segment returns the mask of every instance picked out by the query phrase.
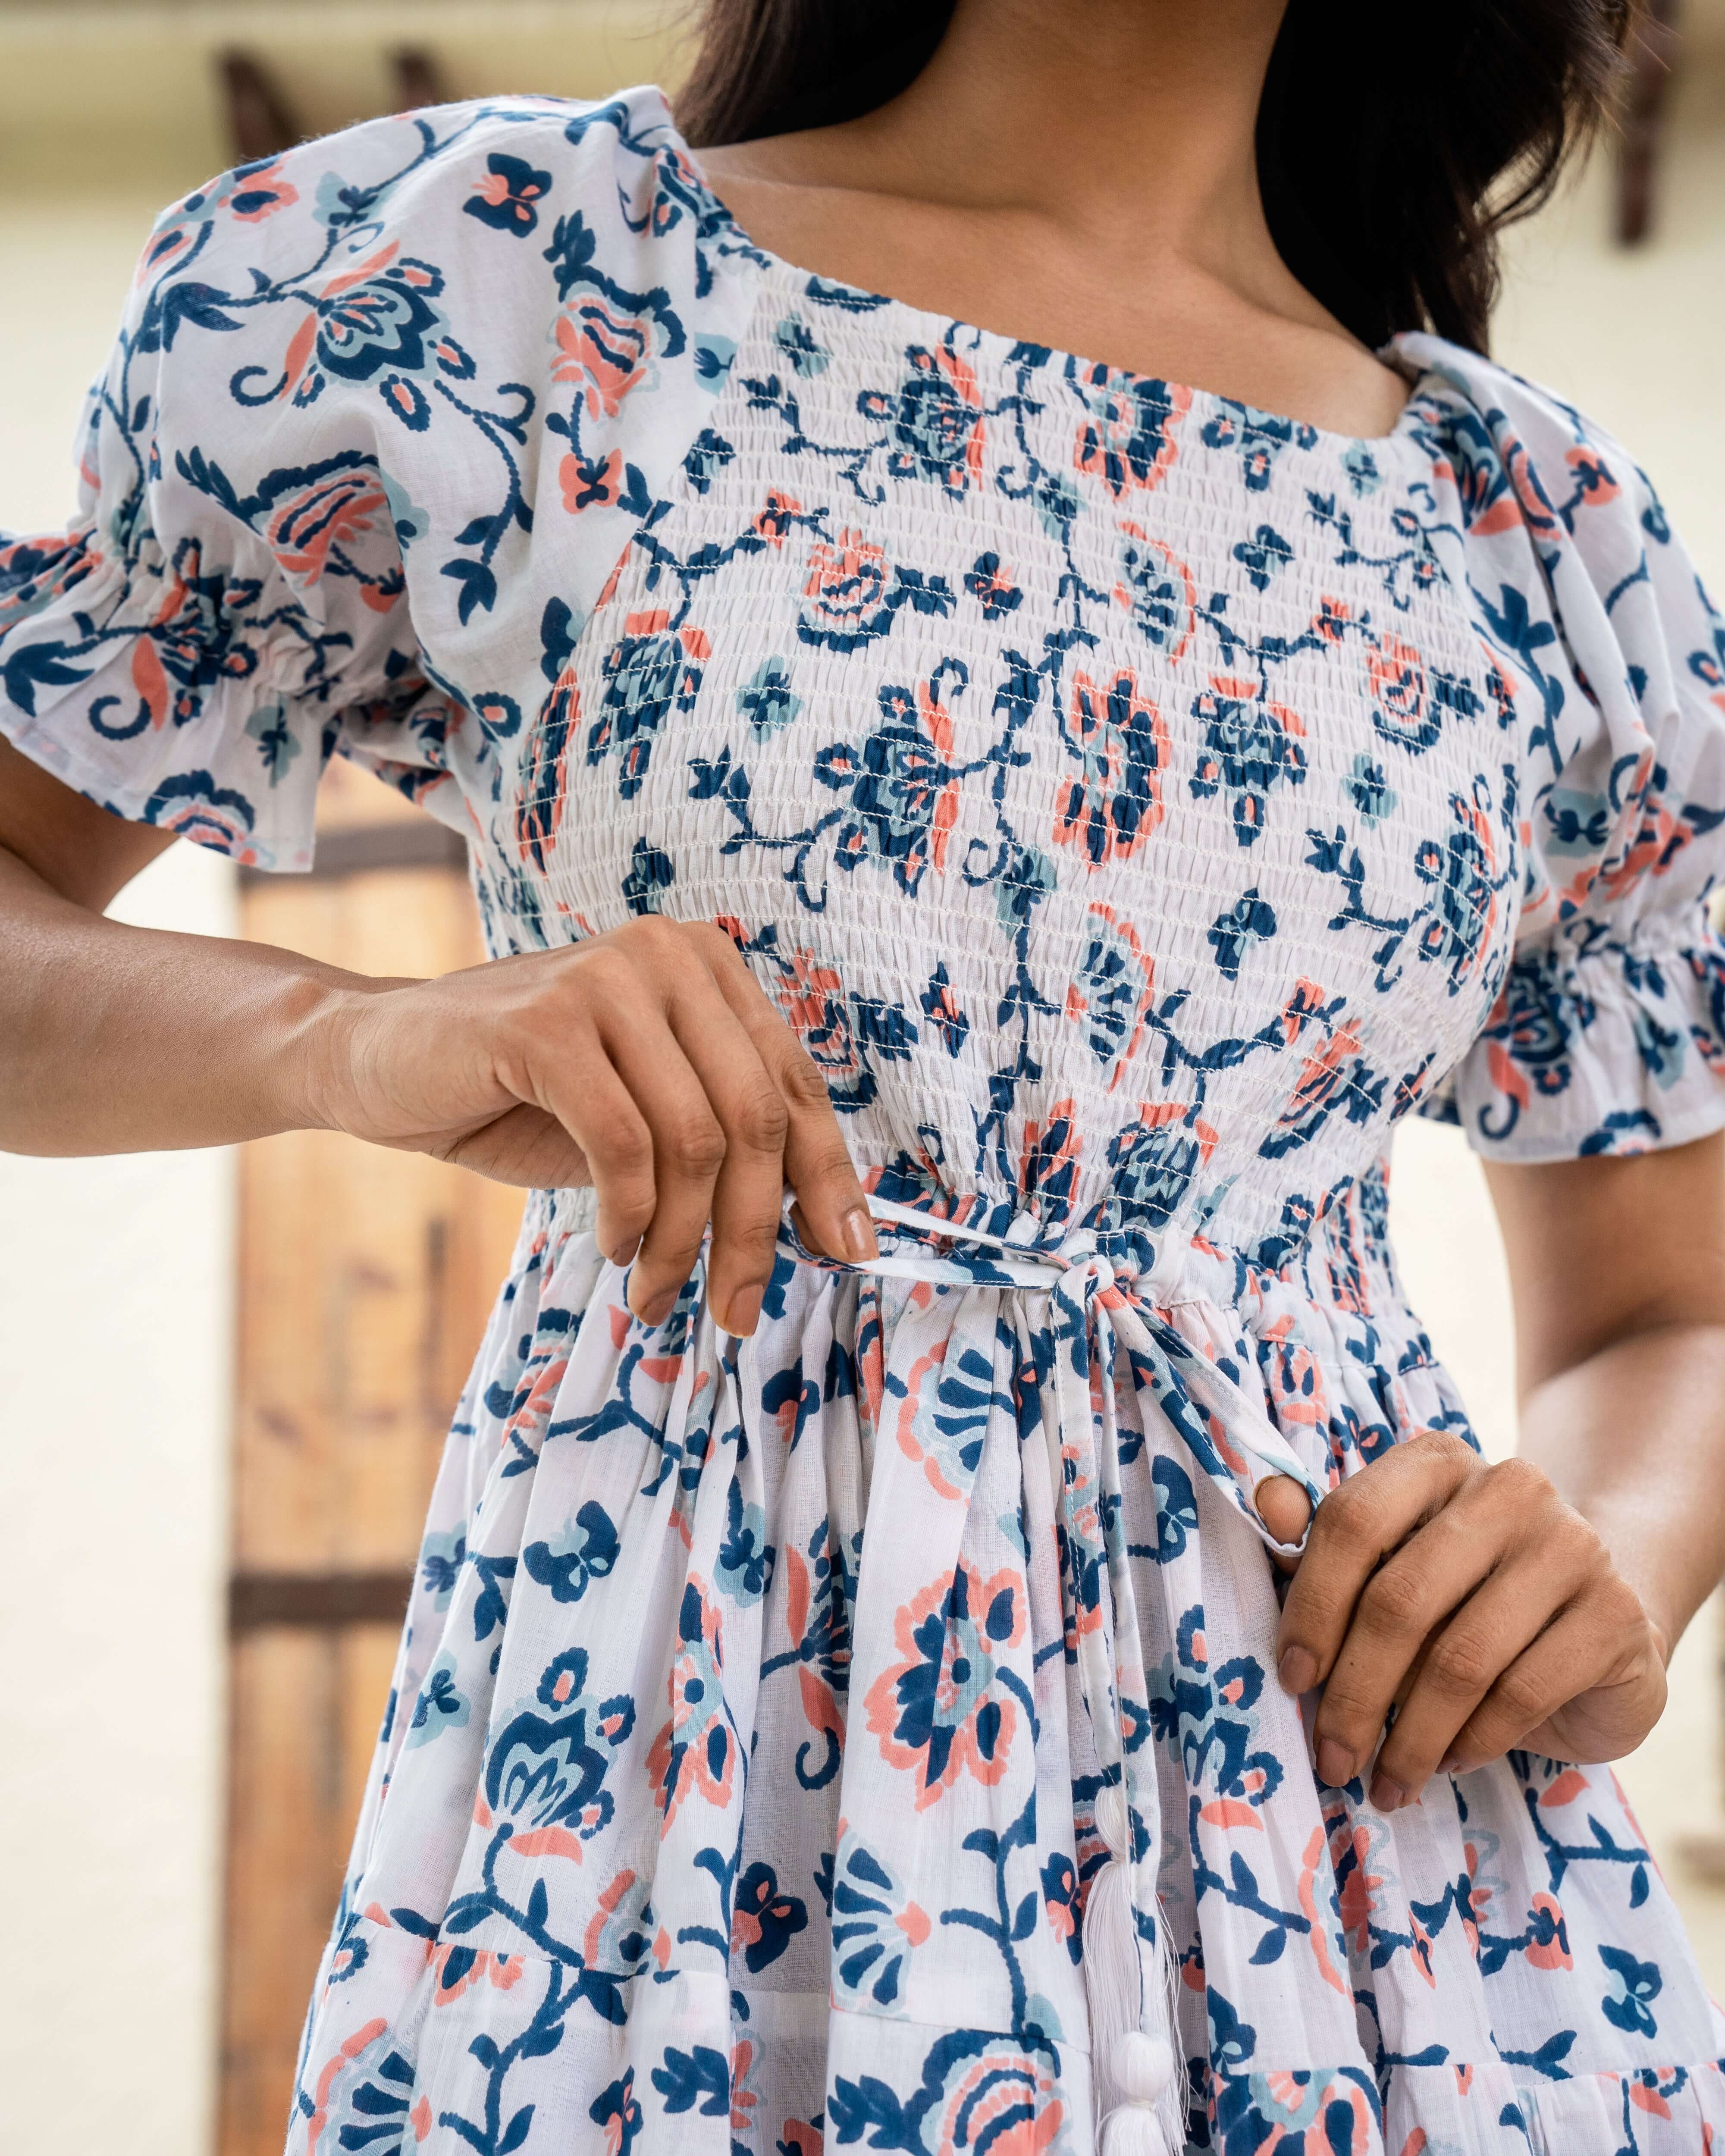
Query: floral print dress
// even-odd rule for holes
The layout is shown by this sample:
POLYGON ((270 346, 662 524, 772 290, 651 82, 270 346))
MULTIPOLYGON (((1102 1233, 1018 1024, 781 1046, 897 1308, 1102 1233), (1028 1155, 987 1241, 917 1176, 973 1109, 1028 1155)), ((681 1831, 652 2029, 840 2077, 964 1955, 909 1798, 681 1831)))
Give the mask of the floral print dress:
POLYGON ((1725 959, 1701 908, 1725 837, 1725 635, 1645 479, 1576 413, 1467 352, 1416 335, 1392 347, 1413 393, 1392 434, 1363 441, 955 322, 794 269, 752 244, 704 186, 656 91, 592 107, 513 99, 376 122, 213 182, 162 217, 88 423, 80 521, 0 550, 0 720, 25 752, 109 808, 270 868, 305 866, 322 763, 346 752, 465 834, 492 951, 552 947, 649 911, 721 921, 823 1071, 882 1220, 883 1260, 865 1273, 811 1260, 788 1231, 756 1337, 717 1329, 698 1272, 662 1327, 636 1323, 576 1192, 536 1192, 447 1450, 341 1911, 312 2000, 287 2144, 299 2153, 806 2156, 820 2148, 1086 2156, 1118 2113, 1163 2147, 1295 2156, 1700 2156, 1725 2125, 1717 2025, 1673 1909, 1612 1774, 1517 1752, 1392 1815, 1314 1778, 1305 1722, 1270 1670, 1278 1592, 1250 1495, 1271 1466, 1322 1492, 1414 1432, 1469 1425, 1399 1284, 1385 1236, 1385 1154, 1398 1117, 1436 1113, 1497 1160, 1543 1161, 1680 1143, 1725 1124, 1725 959), (1141 2046, 1173 2023, 1176 2092, 1098 2034, 1107 2013, 1141 2046))

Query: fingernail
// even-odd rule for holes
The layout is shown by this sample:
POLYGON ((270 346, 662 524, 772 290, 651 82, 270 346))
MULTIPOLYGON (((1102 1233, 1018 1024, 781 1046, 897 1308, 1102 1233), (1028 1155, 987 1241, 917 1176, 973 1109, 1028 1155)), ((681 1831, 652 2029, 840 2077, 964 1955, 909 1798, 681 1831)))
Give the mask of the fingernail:
POLYGON ((1374 1807, 1383 1811, 1394 1811, 1405 1802, 1409 1793, 1398 1783, 1380 1773, 1373 1775, 1369 1791, 1369 1800, 1374 1807))
POLYGON ((1451 1752, 1440 1762, 1438 1770, 1441 1774, 1450 1774, 1461 1771, 1461 1754, 1451 1752))
POLYGON ((1319 1779, 1330 1787, 1343 1787, 1352 1779, 1354 1769, 1353 1756, 1336 1740, 1326 1738, 1320 1742, 1317 1751, 1316 1768, 1319 1779))
POLYGON ((610 1252, 611 1261, 619 1267, 625 1268, 631 1263, 639 1246, 639 1236, 625 1238, 619 1242, 610 1252))
POLYGON ((1317 1681, 1317 1669, 1314 1657, 1303 1647, 1291 1646, 1282 1656, 1278 1665, 1278 1675, 1285 1692, 1297 1697, 1313 1687, 1317 1681))
POLYGON ((631 1297, 629 1306, 640 1323, 650 1329, 656 1329, 665 1322, 677 1299, 674 1293, 668 1296, 659 1296, 643 1306, 637 1306, 631 1297))
POLYGON ((759 1318, 763 1298, 762 1291, 759 1286, 750 1285, 739 1289, 731 1299, 725 1322, 725 1329, 737 1337, 747 1337, 753 1333, 759 1318))
POLYGON ((865 1208, 859 1207, 846 1212, 841 1222, 841 1236, 846 1257, 852 1264, 863 1265, 872 1260, 878 1254, 876 1240, 870 1216, 865 1208))

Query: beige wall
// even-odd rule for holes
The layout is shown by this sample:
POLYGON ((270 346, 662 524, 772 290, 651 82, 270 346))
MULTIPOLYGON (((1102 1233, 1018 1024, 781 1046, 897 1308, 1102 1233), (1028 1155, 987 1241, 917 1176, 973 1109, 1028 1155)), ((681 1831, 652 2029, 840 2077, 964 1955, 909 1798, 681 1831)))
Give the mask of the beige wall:
MULTIPOLYGON (((230 1361, 231 1160, 219 1154, 76 1163, 0 1160, 0 1637, 8 1674, 0 1767, 0 1845, 13 1855, 7 1912, 18 1950, 0 1960, 0 2139, 34 2156, 198 2156, 209 2118, 222 1750, 222 1593, 230 1361), (67 2008, 72 1980, 94 1999, 97 2024, 67 2008)), ((155 207, 223 162, 208 55, 254 23, 313 125, 332 126, 382 97, 378 54, 408 29, 436 46, 461 93, 527 87, 587 95, 657 72, 639 11, 460 0, 236 0, 229 6, 20 8, 0 0, 0 522, 18 529, 61 521, 71 504, 68 449, 84 384, 100 365, 135 253, 155 207)), ((1725 337, 1725 44, 1703 42, 1680 97, 1660 239, 1633 259, 1603 244, 1607 212, 1597 183, 1548 214, 1517 247, 1499 336, 1501 356, 1570 395, 1628 439, 1653 471, 1715 587, 1725 588, 1725 424, 1715 409, 1725 337)), ((1455 1134, 1418 1125, 1398 1142, 1394 1212, 1409 1286, 1495 1450, 1512 1442, 1512 1348, 1503 1264, 1477 1168, 1455 1134)), ((1673 1712, 1623 1774, 1657 1847, 1717 1819, 1711 1615, 1681 1650, 1673 1712)), ((182 848, 154 867, 122 901, 130 917, 220 934, 231 927, 232 888, 222 863, 182 848)), ((1717 1987, 1725 1992, 1725 1899, 1672 1869, 1717 1987)), ((1725 4, 1696 11, 1708 37, 1725 4)))
MULTIPOLYGON (((220 1834, 223 1581, 231 1322, 231 1156, 213 1152, 90 1161, 0 1160, 0 1648, 12 1673, 0 1747, 0 1832, 20 1940, 66 1943, 31 1973, 13 1958, 0 1975, 0 2144, 63 2156, 122 2148, 153 2156, 194 2156, 208 2138, 220 1834)), ((83 392, 110 335, 148 212, 136 198, 84 202, 49 218, 23 216, 0 190, 0 518, 13 530, 63 521, 70 506, 69 447, 83 392)), ((232 932, 231 872, 214 855, 177 847, 136 883, 116 909, 138 922, 208 933, 232 932)))

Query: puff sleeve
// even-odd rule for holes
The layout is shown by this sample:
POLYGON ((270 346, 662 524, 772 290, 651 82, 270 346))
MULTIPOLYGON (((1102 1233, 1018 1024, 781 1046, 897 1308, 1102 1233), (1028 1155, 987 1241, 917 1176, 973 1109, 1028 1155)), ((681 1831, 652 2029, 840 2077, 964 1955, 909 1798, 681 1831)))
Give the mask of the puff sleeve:
POLYGON ((1448 384, 1434 434, 1438 495, 1482 630, 1517 683, 1523 876, 1514 952, 1485 1030, 1425 1110, 1461 1122, 1477 1150, 1505 1161, 1536 1162, 1676 1146, 1725 1126, 1725 946, 1711 920, 1707 898, 1725 870, 1725 629, 1650 484, 1616 442, 1565 405, 1474 356, 1429 337, 1399 340, 1405 356, 1448 384))
POLYGON ((663 99, 649 90, 593 107, 533 98, 450 106, 367 124, 218 178, 163 214, 145 252, 106 372, 91 393, 80 453, 80 514, 66 533, 0 539, 0 729, 34 760, 121 817, 165 827, 264 868, 309 865, 317 778, 334 751, 367 763, 454 827, 470 832, 499 797, 499 750, 521 727, 521 654, 534 672, 552 596, 567 644, 700 424, 729 361, 725 313, 747 299, 698 252, 714 213, 675 143, 663 99))

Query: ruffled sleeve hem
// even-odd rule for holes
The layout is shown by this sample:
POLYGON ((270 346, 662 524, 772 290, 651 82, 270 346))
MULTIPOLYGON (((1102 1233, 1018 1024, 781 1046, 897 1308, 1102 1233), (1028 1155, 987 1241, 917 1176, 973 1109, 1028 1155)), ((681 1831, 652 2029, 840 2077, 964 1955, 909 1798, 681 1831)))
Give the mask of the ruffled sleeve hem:
POLYGON ((1427 1112, 1461 1122, 1474 1147, 1490 1159, 1531 1163, 1661 1149, 1694 1141, 1725 1127, 1725 944, 1701 916, 1686 939, 1645 932, 1625 941, 1597 931, 1517 957, 1487 1029, 1427 1112))
POLYGON ((754 258, 680 150, 663 96, 643 89, 595 105, 509 98, 379 120, 218 178, 164 213, 150 242, 82 437, 80 519, 68 534, 0 542, 0 728, 39 764, 122 818, 164 827, 258 868, 310 866, 317 779, 331 752, 346 752, 459 830, 495 816, 519 762, 563 754, 567 695, 559 678, 608 580, 701 438, 756 297, 754 258), (536 714, 520 696, 528 654, 538 654, 546 689, 536 714))
POLYGON ((271 633, 248 634, 235 610, 273 613, 276 634, 299 610, 282 605, 281 594, 223 567, 206 574, 196 541, 186 542, 172 561, 146 536, 129 565, 105 551, 93 526, 58 537, 0 543, 0 733, 40 767, 117 817, 171 831, 253 867, 300 870, 311 866, 313 805, 320 772, 337 736, 333 709, 321 727, 289 708, 305 696, 304 654, 275 651, 271 633), (236 749, 247 767, 245 784, 234 784, 236 749))

